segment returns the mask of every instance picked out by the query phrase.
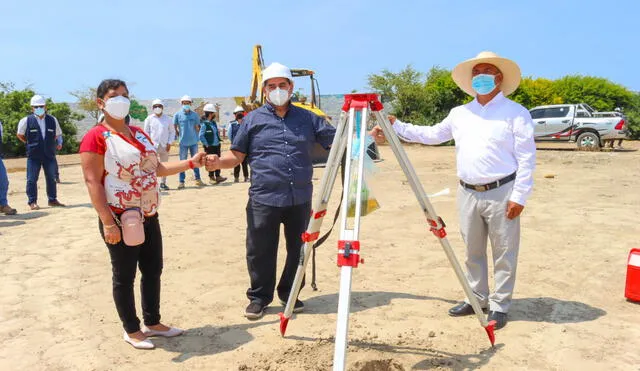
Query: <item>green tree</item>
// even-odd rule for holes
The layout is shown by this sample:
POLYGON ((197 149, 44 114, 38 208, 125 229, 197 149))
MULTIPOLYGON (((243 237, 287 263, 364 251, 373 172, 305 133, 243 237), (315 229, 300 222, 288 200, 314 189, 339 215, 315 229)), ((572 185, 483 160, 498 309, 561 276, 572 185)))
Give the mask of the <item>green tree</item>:
POLYGON ((129 113, 131 117, 139 121, 143 121, 147 118, 148 114, 148 112, 145 106, 141 105, 138 101, 133 98, 131 98, 131 103, 129 113))
POLYGON ((540 78, 534 79, 530 77, 524 77, 517 90, 508 97, 526 107, 531 108, 541 105, 556 104, 560 104, 564 103, 563 97, 559 95, 555 88, 554 81, 548 79, 540 78))
MULTIPOLYGON (((35 93, 31 89, 17 90, 12 90, 14 86, 10 85, 12 89, 6 89, 0 93, 0 121, 2 121, 5 135, 3 136, 4 152, 10 156, 23 156, 26 152, 25 146, 16 136, 18 121, 31 113, 30 100, 35 93)), ((64 144, 61 153, 75 153, 78 149, 78 144, 76 137, 77 130, 73 121, 81 120, 83 116, 77 113, 74 113, 66 103, 53 103, 49 98, 47 101, 47 112, 57 118, 62 130, 64 138, 64 144)), ((5 83, 3 86, 10 86, 5 83)))
POLYGON ((415 70, 410 64, 398 73, 394 73, 385 69, 379 74, 371 74, 368 78, 369 87, 381 94, 382 103, 390 103, 392 107, 391 113, 404 120, 423 125, 428 122, 426 114, 427 110, 427 97, 425 87, 424 75, 415 70))
POLYGON ((89 114, 89 117, 93 118, 97 122, 100 115, 102 111, 97 107, 96 98, 97 94, 96 92, 96 88, 88 88, 84 90, 77 90, 69 93, 73 96, 77 98, 77 103, 79 108, 85 111, 89 114))
POLYGON ((436 66, 428 72, 425 85, 426 103, 426 109, 425 113, 428 121, 431 124, 439 123, 449 114, 450 110, 473 99, 463 91, 457 87, 451 76, 450 71, 436 66))

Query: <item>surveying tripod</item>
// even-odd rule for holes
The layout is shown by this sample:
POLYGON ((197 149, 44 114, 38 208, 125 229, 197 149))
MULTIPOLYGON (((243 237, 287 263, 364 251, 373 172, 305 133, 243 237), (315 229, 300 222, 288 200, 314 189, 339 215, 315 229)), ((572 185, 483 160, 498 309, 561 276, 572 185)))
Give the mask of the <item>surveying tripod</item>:
POLYGON ((342 108, 343 114, 338 124, 322 180, 318 197, 314 202, 310 220, 306 231, 302 236, 303 242, 299 264, 291 291, 284 312, 280 314, 280 332, 284 336, 288 322, 292 315, 305 273, 307 264, 313 248, 313 242, 318 239, 322 223, 326 214, 329 200, 342 158, 345 153, 343 197, 340 209, 340 234, 338 245, 337 265, 341 268, 340 286, 333 366, 333 371, 341 371, 345 369, 349 314, 350 310, 352 271, 363 261, 360 257, 360 243, 359 239, 362 204, 364 165, 366 153, 367 119, 371 112, 382 129, 426 217, 430 230, 438 239, 480 323, 485 330, 493 347, 495 340, 494 328, 495 321, 488 322, 484 316, 480 305, 467 281, 460 265, 446 237, 445 224, 437 215, 414 170, 397 136, 388 120, 382 114, 383 106, 376 94, 345 94, 345 102, 342 108), (353 180, 357 183, 355 189, 355 214, 352 223, 348 223, 349 192, 353 190, 351 186, 353 180), (357 153, 353 153, 354 147, 357 153))

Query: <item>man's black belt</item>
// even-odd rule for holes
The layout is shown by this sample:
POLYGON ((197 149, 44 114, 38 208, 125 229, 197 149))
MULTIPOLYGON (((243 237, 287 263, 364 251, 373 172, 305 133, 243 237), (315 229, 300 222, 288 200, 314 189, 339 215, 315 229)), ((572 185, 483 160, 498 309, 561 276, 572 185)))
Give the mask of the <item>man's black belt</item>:
POLYGON ((466 183, 460 180, 460 184, 465 188, 477 191, 482 192, 490 190, 495 189, 516 179, 516 173, 512 173, 511 175, 505 177, 494 182, 482 185, 474 185, 466 183))

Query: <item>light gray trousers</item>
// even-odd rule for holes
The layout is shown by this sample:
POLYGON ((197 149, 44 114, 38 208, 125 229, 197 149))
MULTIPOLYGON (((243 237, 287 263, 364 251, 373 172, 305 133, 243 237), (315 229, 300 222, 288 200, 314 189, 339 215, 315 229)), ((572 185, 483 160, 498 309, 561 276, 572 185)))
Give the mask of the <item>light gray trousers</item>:
POLYGON ((491 311, 508 312, 510 306, 515 283, 517 262, 520 238, 520 217, 511 220, 507 219, 506 214, 507 203, 512 192, 514 181, 497 188, 484 192, 479 192, 458 186, 457 198, 460 220, 460 228, 462 237, 467 247, 465 264, 467 280, 483 308, 488 305, 491 311), (495 291, 490 295, 488 281, 487 236, 491 242, 494 267, 495 291))

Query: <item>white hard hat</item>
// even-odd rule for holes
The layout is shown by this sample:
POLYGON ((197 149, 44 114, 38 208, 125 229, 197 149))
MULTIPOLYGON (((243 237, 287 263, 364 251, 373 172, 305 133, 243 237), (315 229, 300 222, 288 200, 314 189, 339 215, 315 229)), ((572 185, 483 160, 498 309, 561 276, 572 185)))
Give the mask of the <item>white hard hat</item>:
POLYGON ((293 81, 293 76, 292 78, 291 70, 287 67, 279 63, 274 62, 262 71, 262 85, 264 86, 265 82, 270 79, 279 77, 286 78, 290 81, 293 81))
POLYGON ((42 96, 38 95, 34 95, 31 99, 30 104, 32 106, 42 106, 46 105, 46 101, 45 100, 42 96))
POLYGON ((234 114, 239 112, 243 112, 246 110, 243 107, 238 105, 233 111, 234 114))
POLYGON ((159 105, 164 106, 163 101, 160 99, 156 99, 152 101, 152 106, 159 105))
POLYGON ((211 103, 209 103, 205 105, 203 109, 204 112, 216 112, 215 105, 211 103))
POLYGON ((184 95, 180 100, 180 102, 186 101, 193 102, 193 101, 190 96, 186 95, 184 95))

